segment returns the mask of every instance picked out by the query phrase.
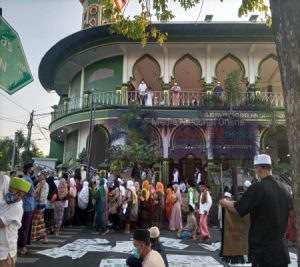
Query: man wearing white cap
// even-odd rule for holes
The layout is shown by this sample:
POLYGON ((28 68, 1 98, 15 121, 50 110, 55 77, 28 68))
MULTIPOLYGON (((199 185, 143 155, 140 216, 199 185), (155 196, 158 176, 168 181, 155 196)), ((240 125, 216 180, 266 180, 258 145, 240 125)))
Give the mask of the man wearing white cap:
POLYGON ((253 267, 287 267, 290 261, 286 243, 283 239, 286 228, 287 228, 288 216, 291 205, 291 195, 286 187, 272 176, 271 159, 269 155, 261 154, 254 157, 254 166, 256 175, 261 181, 250 186, 239 201, 235 202, 223 199, 219 202, 223 207, 236 212, 242 217, 250 212, 251 223, 249 233, 249 256, 253 267))

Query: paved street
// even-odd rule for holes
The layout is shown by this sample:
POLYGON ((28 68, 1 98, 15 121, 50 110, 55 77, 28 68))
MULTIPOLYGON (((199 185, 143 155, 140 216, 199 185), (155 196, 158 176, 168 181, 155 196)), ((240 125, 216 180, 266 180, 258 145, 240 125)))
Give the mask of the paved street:
MULTIPOLYGON (((31 254, 24 256, 18 256, 17 265, 18 267, 29 266, 41 266, 45 267, 49 266, 83 266, 87 263, 89 267, 99 266, 102 258, 126 258, 128 254, 123 253, 105 252, 89 252, 81 258, 73 261, 70 257, 63 257, 55 259, 43 255, 37 254, 38 251, 62 246, 81 238, 88 238, 92 239, 97 238, 105 238, 110 241, 114 247, 116 241, 128 241, 132 238, 132 234, 128 235, 116 233, 110 234, 104 237, 91 234, 94 229, 87 227, 69 227, 64 230, 63 234, 59 237, 49 236, 49 243, 44 245, 40 245, 33 241, 29 247, 31 254)), ((182 250, 165 247, 167 255, 168 254, 204 256, 211 256, 219 261, 218 252, 210 252, 204 249, 199 246, 199 240, 195 241, 191 240, 185 240, 181 242, 190 246, 182 250)), ((160 233, 162 237, 176 238, 173 232, 164 230, 160 233)), ((220 235, 217 230, 212 229, 213 242, 220 240, 220 235)))
MULTIPOLYGON (((100 235, 92 235, 93 229, 89 227, 80 226, 70 227, 66 228, 60 237, 49 236, 49 243, 44 245, 40 245, 33 241, 29 247, 31 254, 24 256, 18 256, 17 267, 34 266, 52 267, 67 266, 85 266, 86 263, 90 267, 99 267, 101 259, 110 258, 127 258, 128 254, 111 252, 89 252, 79 259, 73 260, 69 257, 63 257, 55 259, 53 258, 38 254, 36 252, 46 249, 60 247, 68 243, 70 243, 78 239, 85 239, 104 238, 110 241, 112 246, 116 245, 116 241, 128 241, 132 238, 132 234, 128 235, 116 233, 110 234, 104 237, 100 235)), ((199 246, 200 241, 184 240, 181 242, 190 246, 182 250, 165 247, 167 255, 170 254, 184 255, 199 256, 210 256, 217 260, 221 265, 219 266, 230 266, 224 263, 222 264, 218 255, 219 251, 211 252, 199 246)), ((212 242, 220 241, 220 232, 216 229, 210 229, 212 236, 212 242)), ((176 238, 173 232, 166 230, 161 230, 161 237, 176 238)), ((296 251, 290 247, 291 253, 296 251)), ((200 266, 209 267, 209 265, 199 265, 200 266)))

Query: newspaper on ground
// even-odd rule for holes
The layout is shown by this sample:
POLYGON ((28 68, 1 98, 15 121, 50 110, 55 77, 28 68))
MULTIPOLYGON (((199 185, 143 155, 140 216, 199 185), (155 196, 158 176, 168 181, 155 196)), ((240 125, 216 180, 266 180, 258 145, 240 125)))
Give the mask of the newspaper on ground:
POLYGON ((221 247, 221 242, 215 242, 217 243, 213 243, 210 245, 211 244, 199 243, 199 247, 200 245, 201 247, 210 251, 216 251, 220 249, 221 247))
POLYGON ((181 239, 177 239, 171 238, 161 237, 160 240, 161 244, 162 242, 165 247, 175 248, 173 249, 182 249, 180 250, 187 248, 189 245, 181 243, 182 240, 181 239))
POLYGON ((131 253, 134 247, 133 242, 131 241, 116 241, 116 246, 110 249, 112 250, 109 250, 113 252, 124 253, 131 253))
POLYGON ((169 265, 169 267, 224 267, 222 264, 212 257, 210 256, 203 256, 183 255, 178 255, 168 254, 167 257, 169 265))
POLYGON ((119 259, 102 259, 100 263, 99 267, 124 267, 128 266, 126 264, 126 259, 122 259, 118 258, 119 259))
POLYGON ((85 255, 88 252, 107 252, 111 250, 111 246, 106 244, 109 244, 109 241, 105 239, 95 238, 97 239, 78 239, 71 243, 66 244, 63 246, 58 248, 48 249, 37 252, 39 254, 40 254, 54 258, 57 258, 67 256, 72 258, 73 259, 78 259, 85 255))

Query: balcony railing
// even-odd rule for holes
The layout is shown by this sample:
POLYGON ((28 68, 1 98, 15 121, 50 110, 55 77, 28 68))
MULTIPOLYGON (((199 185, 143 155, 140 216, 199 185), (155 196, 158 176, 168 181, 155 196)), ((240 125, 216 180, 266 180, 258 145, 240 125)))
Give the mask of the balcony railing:
MULTIPOLYGON (((216 108, 251 109, 262 109, 268 106, 275 108, 283 108, 284 104, 283 93, 275 93, 261 92, 257 94, 253 92, 249 93, 245 93, 235 96, 229 94, 223 93, 220 95, 208 94, 204 92, 189 91, 185 91, 177 93, 170 92, 156 91, 152 92, 151 95, 146 95, 142 98, 137 92, 128 92, 122 93, 119 91, 111 91, 107 92, 93 92, 93 100, 95 108, 105 107, 110 108, 114 107, 127 106, 132 102, 137 101, 144 107, 179 108, 204 108, 211 109, 216 108)), ((52 116, 52 121, 62 116, 85 109, 89 109, 91 103, 90 99, 92 95, 87 95, 81 98, 75 97, 57 106, 52 116)))

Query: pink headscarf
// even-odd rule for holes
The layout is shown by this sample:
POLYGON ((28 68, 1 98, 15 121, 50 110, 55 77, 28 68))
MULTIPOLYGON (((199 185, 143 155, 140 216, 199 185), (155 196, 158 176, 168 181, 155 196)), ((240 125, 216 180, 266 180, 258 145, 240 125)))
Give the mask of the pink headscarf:
POLYGON ((173 195, 177 198, 179 203, 182 204, 181 193, 180 192, 179 185, 178 184, 174 184, 173 187, 174 190, 173 195), (177 190, 175 193, 175 188, 177 188, 177 190))
POLYGON ((77 192, 75 179, 74 178, 70 178, 70 190, 69 192, 72 197, 76 197, 77 192))

